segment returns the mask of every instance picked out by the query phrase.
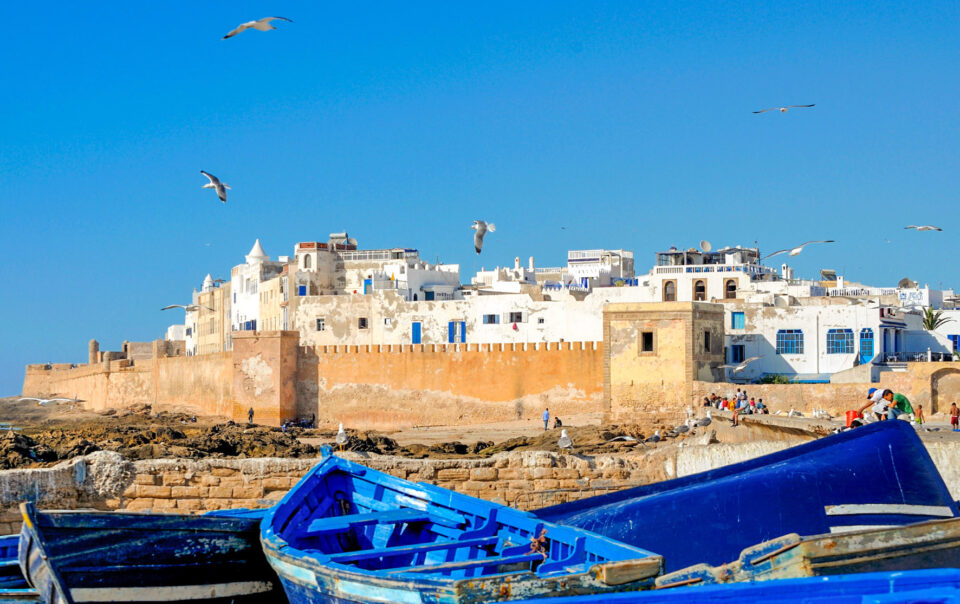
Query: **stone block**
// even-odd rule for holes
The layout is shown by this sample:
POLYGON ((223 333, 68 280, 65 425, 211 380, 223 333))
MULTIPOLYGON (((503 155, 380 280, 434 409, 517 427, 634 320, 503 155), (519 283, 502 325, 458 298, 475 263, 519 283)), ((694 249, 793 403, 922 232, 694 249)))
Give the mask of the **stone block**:
POLYGON ((171 497, 175 499, 192 498, 196 498, 205 497, 208 493, 208 489, 203 487, 193 486, 175 486, 171 488, 171 497))
POLYGON ((518 480, 524 478, 524 470, 521 468, 502 468, 497 470, 498 475, 498 479, 503 480, 518 480))
POLYGON ((136 498, 169 498, 171 495, 171 487, 163 486, 140 485, 136 487, 136 498))
POLYGON ((555 469, 548 467, 533 467, 532 477, 535 479, 544 479, 553 478, 555 469))
POLYGON ((126 510, 135 511, 152 509, 154 505, 154 499, 150 498, 139 498, 137 499, 129 500, 124 508, 126 510))
POLYGON ((269 478, 265 478, 261 481, 262 487, 265 491, 282 489, 289 490, 297 481, 297 479, 289 477, 273 477, 269 478))
POLYGON ((456 468, 450 468, 438 470, 436 479, 439 481, 463 481, 468 480, 470 476, 470 472, 468 469, 456 468))
POLYGON ((186 484, 186 480, 183 474, 176 472, 164 472, 162 475, 162 484, 165 486, 182 486, 186 484))
POLYGON ((202 501, 204 509, 211 510, 230 509, 232 501, 228 498, 209 498, 202 501))
POLYGON ((137 490, 141 485, 132 484, 126 488, 122 493, 122 497, 129 498, 133 498, 137 496, 137 490))
POLYGON ((156 485, 160 484, 160 477, 156 475, 150 474, 137 474, 134 479, 134 484, 141 485, 156 485))
POLYGON ((237 471, 229 468, 213 468, 210 470, 210 474, 217 477, 228 477, 236 475, 237 471))
MULTIPOLYGON (((227 499, 232 497, 232 493, 233 487, 227 486, 218 486, 216 487, 210 487, 208 493, 208 497, 213 498, 220 498, 227 499)), ((210 509, 221 509, 219 508, 207 508, 210 509)))
POLYGON ((154 502, 154 510, 174 510, 177 506, 177 500, 173 499, 156 499, 154 502))
POLYGON ((555 479, 543 479, 539 480, 535 480, 533 485, 535 490, 539 491, 544 490, 556 489, 559 488, 560 482, 555 479))
POLYGON ((219 486, 224 487, 230 487, 243 486, 247 483, 242 476, 236 475, 238 476, 222 477, 220 479, 219 486))
POLYGON ((104 500, 104 504, 107 508, 111 510, 115 510, 119 509, 123 506, 124 500, 121 498, 111 498, 104 500))
POLYGON ((264 494, 261 487, 253 485, 248 485, 241 487, 233 487, 232 492, 232 497, 239 499, 258 499, 264 494))
POLYGON ((220 478, 218 476, 208 475, 201 475, 200 478, 200 484, 203 486, 219 486, 220 482, 220 478))
POLYGON ((198 499, 186 499, 182 500, 177 500, 177 509, 187 511, 198 511, 203 509, 203 502, 198 499))
POLYGON ((560 480, 565 480, 576 479, 580 478, 580 473, 577 469, 573 468, 555 468, 553 473, 553 477, 560 480))
POLYGON ((479 468, 474 468, 470 473, 470 479, 474 481, 493 481, 498 479, 498 469, 491 467, 481 467, 479 468))

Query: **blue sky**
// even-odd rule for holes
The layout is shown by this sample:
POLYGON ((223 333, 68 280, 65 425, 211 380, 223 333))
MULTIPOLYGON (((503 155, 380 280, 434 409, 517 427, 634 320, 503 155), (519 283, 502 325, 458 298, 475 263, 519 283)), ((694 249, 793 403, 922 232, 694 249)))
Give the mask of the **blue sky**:
POLYGON ((808 249, 792 263, 804 277, 829 267, 864 283, 891 284, 905 276, 933 285, 958 286, 952 239, 958 231, 960 52, 957 2, 770 3, 490 2, 479 3, 155 2, 39 2, 5 5, 6 27, 0 41, 0 309, 4 318, 0 351, 0 394, 19 392, 25 363, 84 361, 90 337, 115 350, 122 340, 152 340, 183 316, 159 307, 187 301, 206 273, 225 277, 259 236, 270 255, 290 254, 296 240, 323 240, 332 231, 347 230, 365 247, 417 247, 425 258, 462 263, 464 280, 477 269, 534 255, 540 265, 561 265, 569 248, 600 247, 633 249, 641 272, 652 264, 654 251, 709 239, 716 246, 754 243, 769 251, 811 239, 834 238, 838 244, 808 249), (292 18, 269 33, 250 31, 226 41, 220 38, 240 22, 273 14, 292 18), (498 223, 480 259, 472 252, 469 225, 475 217, 498 223), (204 189, 203 168, 234 186, 226 206, 204 189), (793 103, 817 103, 811 110, 753 115, 751 110, 793 103), (944 233, 905 232, 902 226, 932 222, 944 226, 944 233))

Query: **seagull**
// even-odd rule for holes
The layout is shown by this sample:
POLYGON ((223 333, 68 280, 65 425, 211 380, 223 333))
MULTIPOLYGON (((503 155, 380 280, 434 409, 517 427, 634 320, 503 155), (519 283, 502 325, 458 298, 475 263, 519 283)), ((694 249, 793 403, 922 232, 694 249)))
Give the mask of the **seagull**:
POLYGON ((905 230, 914 229, 919 232, 928 231, 942 231, 942 228, 930 225, 925 225, 919 226, 915 225, 912 225, 905 227, 905 230))
POLYGON ((78 402, 78 399, 62 398, 55 398, 47 399, 31 397, 24 397, 19 399, 19 401, 36 401, 38 405, 45 405, 50 403, 67 402, 78 402))
POLYGON ((335 442, 339 445, 341 452, 348 441, 348 437, 345 431, 342 422, 339 425, 338 431, 335 438, 335 442))
POLYGON ((195 312, 202 308, 212 311, 216 310, 207 306, 198 304, 180 305, 176 304, 174 305, 169 305, 160 309, 165 310, 176 308, 181 308, 188 312, 195 312))
POLYGON ((777 107, 773 107, 757 111, 753 111, 754 114, 759 114, 773 110, 777 110, 782 113, 786 113, 790 108, 807 108, 814 107, 816 104, 809 104, 805 105, 794 105, 777 107))
POLYGON ((566 429, 562 429, 560 438, 558 440, 558 447, 562 449, 570 449, 573 447, 573 443, 572 439, 568 435, 566 429))
POLYGON ((803 415, 802 413, 791 408, 788 414, 788 417, 802 417, 803 415))
POLYGON ((629 435, 619 435, 604 442, 608 443, 620 441, 625 442, 635 442, 638 440, 634 437, 629 435))
POLYGON ((701 427, 709 426, 712 422, 712 417, 711 410, 707 410, 707 416, 696 421, 696 426, 701 427))
POLYGON ((225 279, 219 278, 213 281, 214 284, 221 284, 227 282, 225 279))
POLYGON ((780 254, 787 253, 791 256, 796 256, 801 253, 804 247, 810 244, 819 243, 832 243, 836 241, 832 240, 815 240, 806 242, 794 248, 779 250, 764 257, 761 259, 766 259, 780 254))
POLYGON ((689 420, 686 422, 676 427, 673 430, 674 433, 679 434, 688 432, 690 428, 689 424, 689 420))
POLYGON ((254 29, 266 32, 277 28, 270 24, 270 21, 275 20, 282 20, 288 22, 292 22, 292 20, 282 17, 267 17, 256 20, 243 23, 222 38, 226 39, 236 35, 248 29, 254 29))
POLYGON ((748 364, 760 359, 761 357, 756 356, 748 358, 743 361, 738 365, 722 365, 718 366, 718 369, 731 369, 733 373, 738 373, 742 371, 746 368, 748 364))
POLYGON ((651 436, 646 439, 645 438, 645 442, 650 442, 655 443, 660 441, 661 439, 660 431, 656 429, 654 435, 651 436))
POLYGON ((226 190, 232 188, 225 183, 223 183, 216 177, 202 170, 201 169, 201 174, 208 178, 210 182, 202 186, 202 188, 211 188, 215 190, 220 200, 224 203, 226 202, 226 190))
POLYGON ((493 232, 496 230, 495 224, 491 223, 487 223, 481 220, 475 220, 470 228, 476 230, 474 237, 474 246, 477 254, 481 253, 484 237, 488 231, 493 232))

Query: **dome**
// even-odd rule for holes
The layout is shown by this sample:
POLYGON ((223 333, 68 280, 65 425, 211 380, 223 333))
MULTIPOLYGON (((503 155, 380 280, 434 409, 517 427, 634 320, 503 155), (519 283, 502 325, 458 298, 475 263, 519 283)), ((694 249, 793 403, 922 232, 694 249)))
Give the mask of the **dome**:
POLYGON ((201 291, 206 292, 212 290, 214 287, 214 283, 211 275, 208 273, 204 279, 202 284, 201 291))
POLYGON ((247 264, 251 264, 259 262, 268 261, 269 257, 262 248, 259 238, 257 238, 249 253, 245 256, 247 264))

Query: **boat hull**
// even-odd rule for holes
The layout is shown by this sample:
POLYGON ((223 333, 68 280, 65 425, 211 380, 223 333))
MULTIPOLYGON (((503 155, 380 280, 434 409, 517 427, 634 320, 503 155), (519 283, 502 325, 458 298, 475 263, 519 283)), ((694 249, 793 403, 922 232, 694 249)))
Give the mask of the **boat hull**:
POLYGON ((259 523, 254 519, 205 517, 201 516, 87 512, 37 512, 31 504, 23 504, 24 522, 20 537, 19 559, 24 575, 45 601, 51 604, 113 602, 185 602, 197 603, 286 602, 279 583, 263 557, 258 538, 259 523))
POLYGON ((744 549, 786 534, 813 535, 878 526, 900 526, 923 521, 957 517, 960 511, 914 429, 905 421, 887 421, 860 428, 741 463, 682 478, 545 508, 533 512, 541 519, 583 529, 663 555, 668 573, 701 563, 717 566, 737 558, 744 549))

